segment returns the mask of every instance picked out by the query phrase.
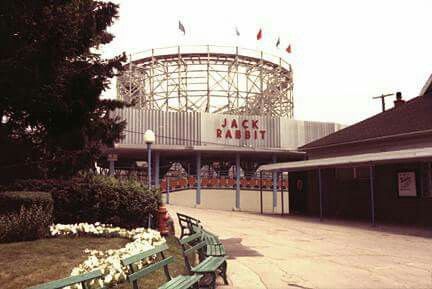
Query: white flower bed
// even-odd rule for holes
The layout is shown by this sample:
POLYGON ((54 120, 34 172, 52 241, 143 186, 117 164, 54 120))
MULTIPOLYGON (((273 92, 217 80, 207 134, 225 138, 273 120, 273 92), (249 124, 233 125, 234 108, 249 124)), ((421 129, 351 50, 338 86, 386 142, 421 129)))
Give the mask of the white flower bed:
MULTIPOLYGON (((104 251, 92 250, 87 249, 83 252, 90 255, 87 259, 72 270, 71 275, 78 275, 98 269, 100 269, 105 276, 103 280, 94 280, 89 283, 90 289, 99 288, 104 286, 111 287, 126 280, 126 275, 129 269, 121 266, 121 259, 152 249, 155 246, 165 243, 165 240, 158 231, 142 228, 138 228, 131 230, 127 230, 123 228, 97 223, 93 224, 83 223, 78 224, 64 225, 60 224, 50 226, 51 236, 68 236, 89 235, 105 237, 120 237, 132 240, 132 242, 128 243, 123 248, 114 250, 112 249, 104 251)), ((72 289, 82 289, 80 285, 75 285, 67 288, 72 289)), ((140 263, 137 265, 140 270, 144 264, 140 263)), ((149 263, 153 261, 149 258, 145 261, 149 263)))

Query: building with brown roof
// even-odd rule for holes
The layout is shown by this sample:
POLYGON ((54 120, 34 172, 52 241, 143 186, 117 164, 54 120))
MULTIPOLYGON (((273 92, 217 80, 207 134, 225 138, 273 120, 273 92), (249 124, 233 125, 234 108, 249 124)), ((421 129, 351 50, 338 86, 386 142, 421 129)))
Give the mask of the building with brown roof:
POLYGON ((311 142, 298 149, 307 153, 307 159, 302 161, 264 165, 259 169, 276 172, 290 172, 290 212, 327 218, 362 219, 377 222, 383 222, 432 225, 432 175, 431 171, 432 153, 432 78, 430 78, 422 90, 421 95, 406 102, 398 95, 394 107, 390 109, 322 138, 311 142))
POLYGON ((432 134, 432 90, 428 95, 420 96, 399 104, 390 109, 322 138, 311 142, 299 148, 299 149, 307 152, 310 159, 332 156, 349 155, 355 153, 363 153, 394 150, 423 146, 424 141, 429 142, 432 134))

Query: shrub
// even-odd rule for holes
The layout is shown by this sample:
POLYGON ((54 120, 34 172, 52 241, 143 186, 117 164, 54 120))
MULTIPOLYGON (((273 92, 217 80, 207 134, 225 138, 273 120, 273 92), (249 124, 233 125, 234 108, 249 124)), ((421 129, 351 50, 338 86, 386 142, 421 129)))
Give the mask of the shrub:
POLYGON ((161 202, 160 192, 153 190, 148 190, 145 186, 138 182, 129 180, 125 181, 121 181, 114 178, 102 176, 89 176, 67 180, 30 180, 20 181, 14 184, 13 188, 23 190, 35 190, 51 192, 54 202, 54 219, 56 223, 62 223, 66 224, 84 222, 94 223, 95 222, 110 223, 114 225, 128 228, 135 227, 147 227, 149 213, 156 217, 158 208, 161 202))
POLYGON ((6 192, 0 193, 0 242, 11 242, 18 241, 33 240, 45 237, 49 234, 49 227, 53 221, 53 200, 49 193, 39 192, 24 192, 6 192))

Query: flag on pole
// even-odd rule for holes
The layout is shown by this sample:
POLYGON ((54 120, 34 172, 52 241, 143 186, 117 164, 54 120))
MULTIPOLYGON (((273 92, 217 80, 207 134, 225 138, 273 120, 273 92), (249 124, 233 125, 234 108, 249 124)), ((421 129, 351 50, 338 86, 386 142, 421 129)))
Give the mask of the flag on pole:
POLYGON ((278 37, 276 44, 277 49, 278 48, 280 44, 280 37, 278 37))
POLYGON ((182 25, 181 21, 179 21, 179 26, 178 27, 180 31, 184 33, 185 36, 185 28, 183 24, 182 25))
POLYGON ((261 27, 257 35, 257 40, 261 40, 262 36, 262 30, 261 27))
POLYGON ((287 54, 288 53, 291 53, 292 52, 291 45, 289 45, 286 49, 287 54))
POLYGON ((237 26, 235 28, 236 36, 239 37, 240 35, 240 33, 237 26))

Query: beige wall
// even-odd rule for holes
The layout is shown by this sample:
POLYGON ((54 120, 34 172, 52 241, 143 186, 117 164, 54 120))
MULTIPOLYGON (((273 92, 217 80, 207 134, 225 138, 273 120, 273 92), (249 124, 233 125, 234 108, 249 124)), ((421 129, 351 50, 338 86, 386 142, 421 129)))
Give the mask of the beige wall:
POLYGON ((227 115, 214 113, 196 112, 170 112, 154 110, 146 110, 129 107, 130 108, 117 109, 113 115, 118 116, 127 121, 127 125, 126 129, 133 131, 125 133, 125 138, 115 145, 143 145, 142 149, 145 150, 145 143, 143 139, 143 133, 148 129, 153 130, 156 134, 156 138, 155 145, 205 146, 208 143, 223 145, 231 148, 236 147, 241 148, 245 147, 264 148, 279 148, 295 150, 300 146, 312 141, 323 137, 340 129, 341 125, 333 123, 317 122, 306 121, 290 119, 286 117, 253 116, 237 115, 227 115), (264 140, 260 138, 256 139, 253 137, 249 139, 242 138, 237 140, 234 135, 231 139, 222 138, 218 138, 216 134, 216 129, 222 129, 223 133, 229 128, 222 128, 221 126, 225 118, 230 123, 234 118, 237 122, 238 128, 231 128, 233 134, 236 129, 240 130, 243 136, 245 130, 241 124, 242 120, 249 120, 248 129, 252 134, 256 131, 265 130, 265 136, 264 140), (252 120, 258 120, 258 130, 252 128, 252 120))
MULTIPOLYGON (((235 207, 235 190, 213 189, 201 189, 201 205, 195 205, 196 190, 186 190, 174 192, 171 192, 169 198, 171 202, 168 203, 179 206, 194 207, 230 211, 235 207)), ((250 212, 260 212, 260 192, 251 190, 241 190, 240 195, 240 210, 250 212)), ((270 191, 263 191, 263 209, 264 213, 272 213, 281 214, 281 193, 277 191, 277 206, 273 211, 272 202, 272 197, 273 193, 270 191)), ((284 195, 284 213, 288 213, 289 209, 288 199, 288 194, 285 190, 284 195)), ((163 202, 166 203, 166 195, 163 193, 163 202)))

